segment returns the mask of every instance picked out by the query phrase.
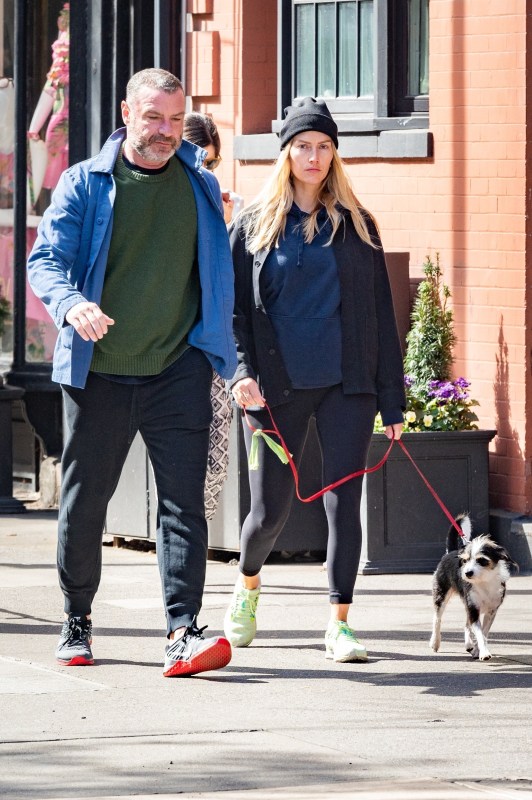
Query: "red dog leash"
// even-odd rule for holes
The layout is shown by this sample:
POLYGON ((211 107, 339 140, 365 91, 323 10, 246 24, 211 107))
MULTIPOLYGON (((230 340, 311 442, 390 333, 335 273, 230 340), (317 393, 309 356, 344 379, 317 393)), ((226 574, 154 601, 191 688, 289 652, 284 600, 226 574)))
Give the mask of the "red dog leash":
POLYGON ((296 491, 296 495, 301 502, 310 503, 346 482, 355 478, 378 471, 386 463, 395 442, 399 445, 427 487, 439 506, 459 535, 464 540, 464 535, 460 527, 436 492, 415 462, 402 440, 392 438, 384 455, 376 465, 349 474, 323 488, 309 497, 302 497, 299 490, 299 476, 297 468, 284 440, 278 428, 268 404, 265 402, 265 408, 268 412, 272 425, 272 429, 257 429, 250 422, 245 407, 243 411, 247 424, 253 434, 262 436, 267 444, 282 458, 276 446, 268 436, 275 435, 278 439, 284 455, 284 461, 289 464, 293 475, 296 491))
POLYGON ((415 462, 413 458, 407 449, 402 439, 396 440, 391 441, 396 441, 410 461, 419 475, 446 516, 459 535, 461 539, 465 539, 464 534, 458 523, 456 521, 446 507, 443 502, 415 462))

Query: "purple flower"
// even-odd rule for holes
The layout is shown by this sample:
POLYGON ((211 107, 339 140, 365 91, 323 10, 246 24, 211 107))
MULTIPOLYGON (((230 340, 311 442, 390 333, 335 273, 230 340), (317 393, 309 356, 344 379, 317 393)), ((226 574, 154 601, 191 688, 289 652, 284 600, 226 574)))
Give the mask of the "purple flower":
POLYGON ((471 384, 463 378, 460 378, 454 382, 446 381, 432 381, 429 383, 428 396, 437 399, 442 405, 448 402, 457 402, 469 398, 466 389, 471 384))
POLYGON ((454 395, 454 387, 451 382, 431 381, 429 384, 428 396, 441 399, 451 399, 454 395))

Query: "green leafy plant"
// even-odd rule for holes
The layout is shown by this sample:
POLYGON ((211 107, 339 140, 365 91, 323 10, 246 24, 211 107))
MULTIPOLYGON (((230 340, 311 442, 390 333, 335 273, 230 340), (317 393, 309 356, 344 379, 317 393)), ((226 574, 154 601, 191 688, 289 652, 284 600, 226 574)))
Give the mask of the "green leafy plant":
POLYGON ((434 263, 428 254, 423 265, 424 280, 419 284, 411 316, 411 328, 406 337, 407 349, 404 361, 405 372, 412 380, 413 388, 423 392, 432 380, 445 381, 450 379, 453 360, 453 349, 456 339, 453 328, 453 313, 447 306, 451 295, 448 287, 443 283, 439 255, 437 253, 434 263))
POLYGON ((438 252, 434 261, 427 255, 423 267, 424 279, 419 285, 411 317, 411 328, 407 336, 407 349, 404 361, 407 408, 405 416, 405 431, 423 431, 430 430, 444 431, 476 429, 477 416, 471 408, 479 403, 469 397, 470 383, 462 377, 452 381, 453 349, 456 339, 453 326, 453 312, 447 305, 452 294, 443 279, 438 252))
MULTIPOLYGON (((412 432, 429 431, 452 431, 477 429, 478 418, 473 409, 479 403, 470 397, 469 391, 470 383, 462 377, 452 381, 453 349, 456 339, 453 327, 453 312, 447 306, 452 293, 443 281, 438 253, 434 262, 428 255, 423 265, 424 279, 419 285, 411 317, 412 326, 407 336, 407 349, 404 361, 407 403, 404 430, 412 432)), ((384 430, 379 417, 375 427, 376 432, 384 430)))

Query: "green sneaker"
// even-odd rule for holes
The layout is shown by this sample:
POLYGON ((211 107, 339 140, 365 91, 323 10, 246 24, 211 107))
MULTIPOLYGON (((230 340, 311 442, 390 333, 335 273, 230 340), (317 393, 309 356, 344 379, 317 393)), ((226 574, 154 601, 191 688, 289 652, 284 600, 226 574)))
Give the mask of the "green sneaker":
POLYGON ((235 587, 232 599, 224 618, 224 629, 225 635, 233 647, 246 647, 252 642, 256 632, 256 610, 260 593, 260 585, 257 589, 249 590, 244 587, 239 581, 235 587))
POLYGON ((326 658, 332 659, 337 662, 367 661, 367 652, 365 647, 357 638, 353 630, 343 621, 334 620, 329 623, 325 636, 326 658))

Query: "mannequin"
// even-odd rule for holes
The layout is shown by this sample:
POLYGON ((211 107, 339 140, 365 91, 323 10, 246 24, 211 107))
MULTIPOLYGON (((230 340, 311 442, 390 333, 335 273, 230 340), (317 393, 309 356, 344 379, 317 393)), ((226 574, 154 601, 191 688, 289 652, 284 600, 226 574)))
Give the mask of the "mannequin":
MULTIPOLYGON (((48 118, 50 117, 45 136, 47 155, 46 169, 42 183, 43 188, 54 189, 61 174, 68 166, 69 55, 69 2, 63 4, 58 20, 58 37, 52 45, 52 64, 29 126, 28 137, 32 141, 38 141, 40 131, 48 118)), ((39 164, 32 164, 32 172, 39 172, 39 164)), ((33 202, 37 200, 38 192, 35 186, 33 202)))

